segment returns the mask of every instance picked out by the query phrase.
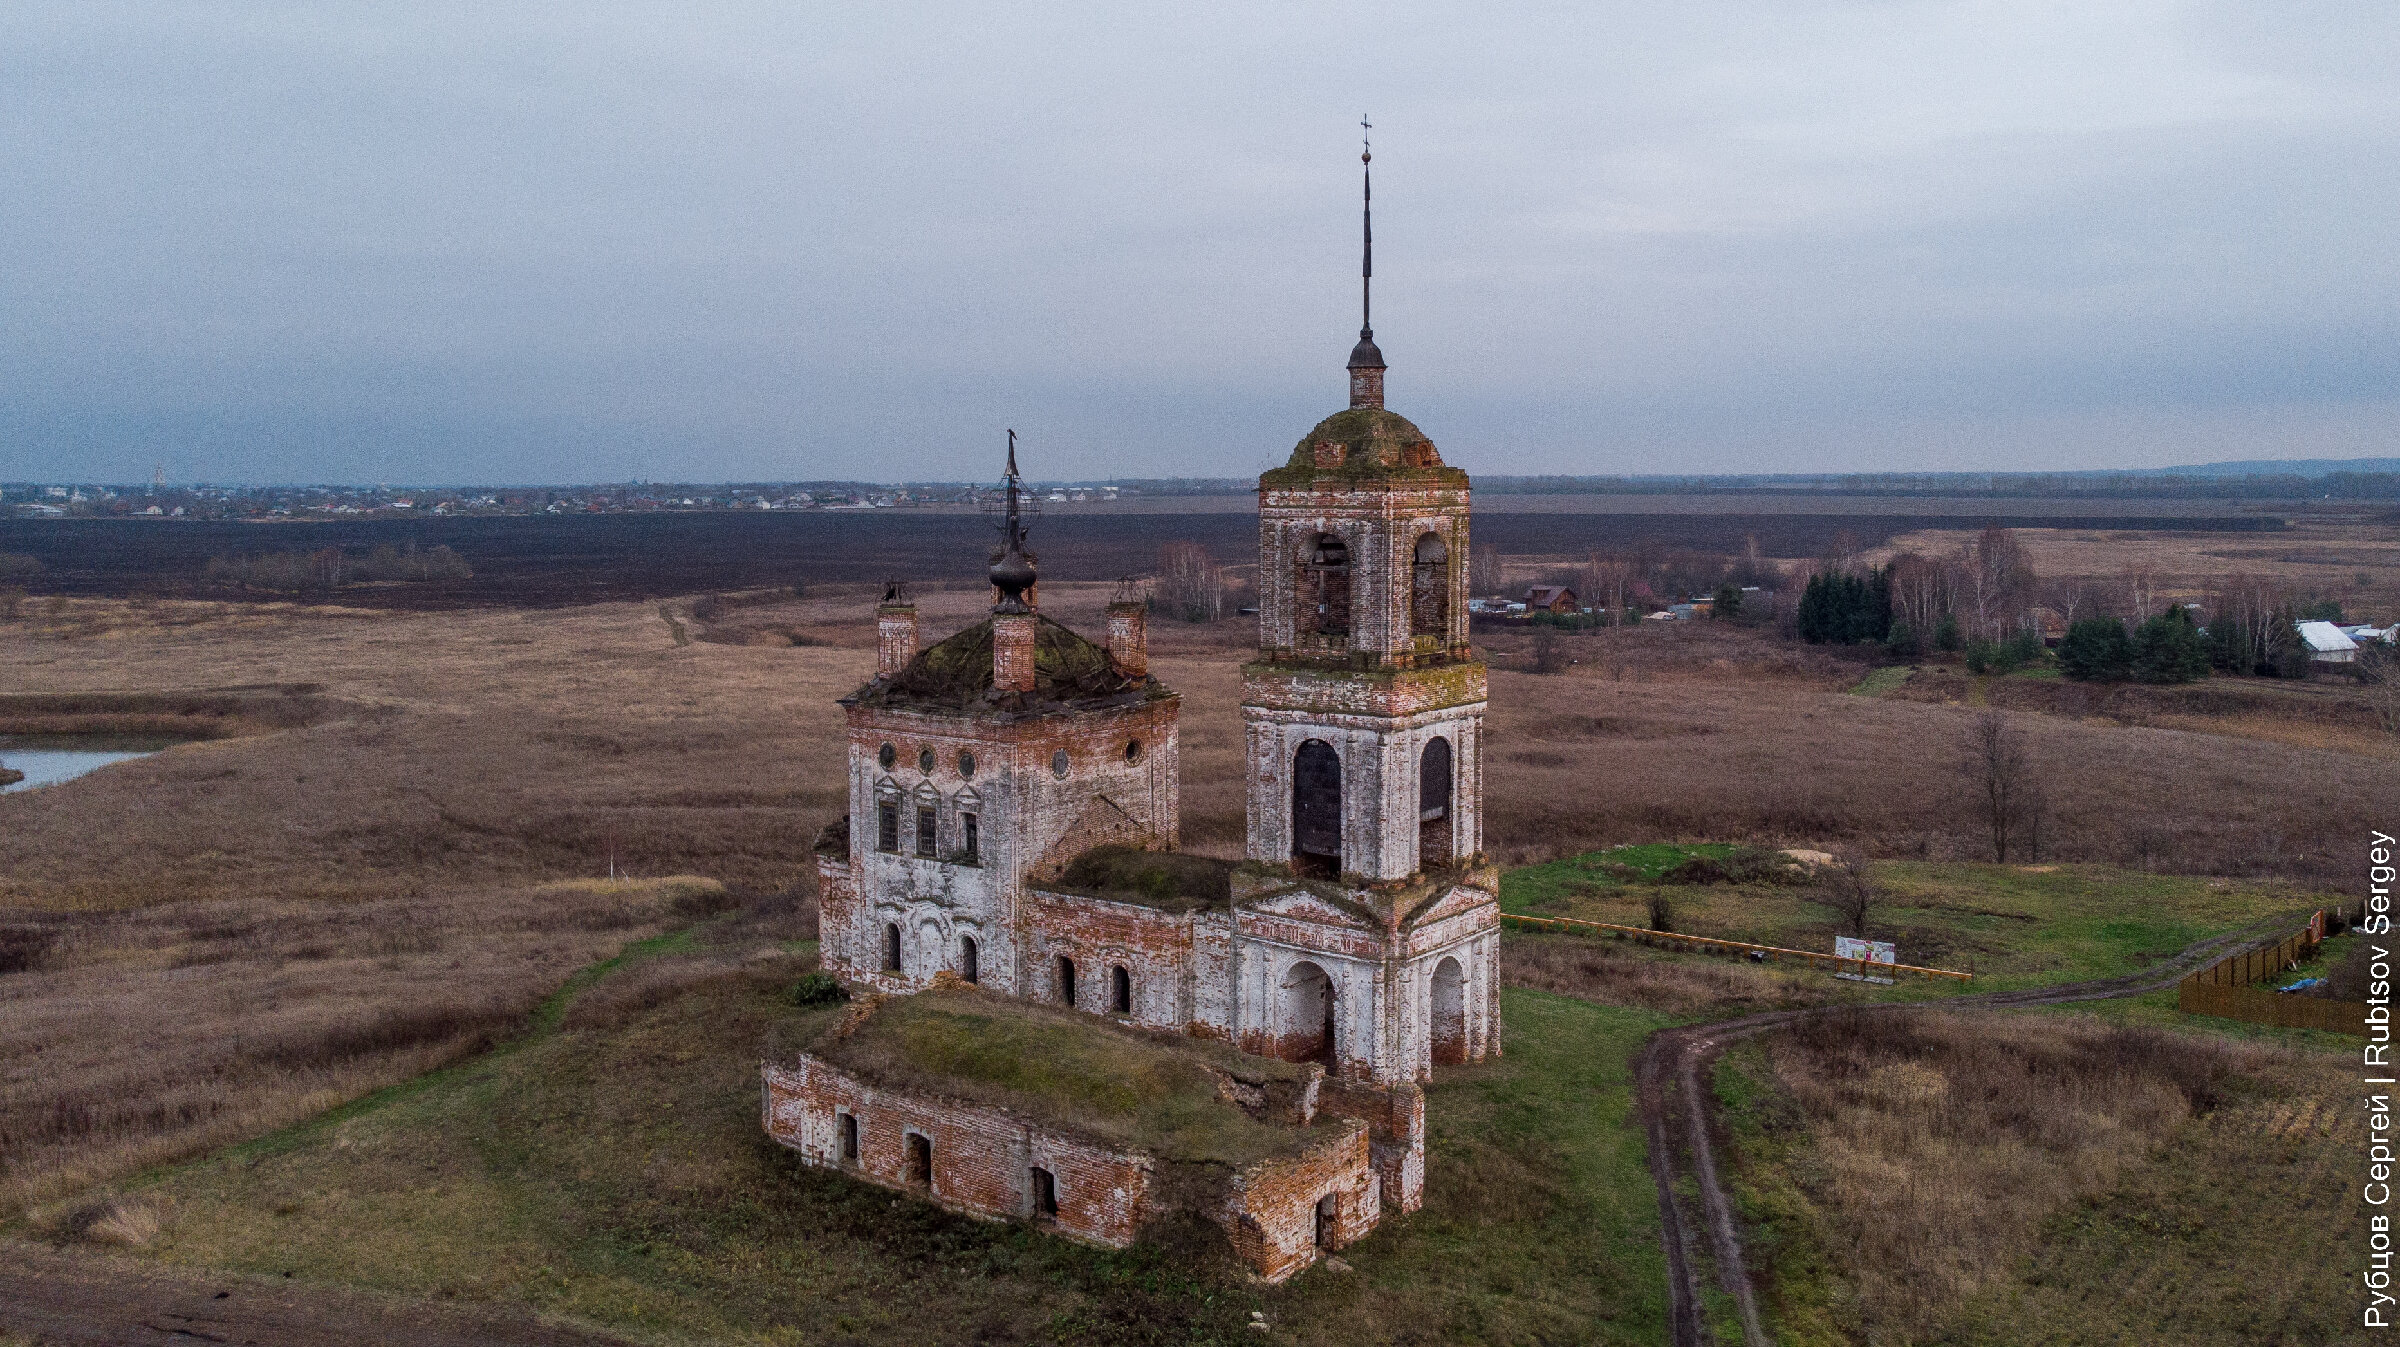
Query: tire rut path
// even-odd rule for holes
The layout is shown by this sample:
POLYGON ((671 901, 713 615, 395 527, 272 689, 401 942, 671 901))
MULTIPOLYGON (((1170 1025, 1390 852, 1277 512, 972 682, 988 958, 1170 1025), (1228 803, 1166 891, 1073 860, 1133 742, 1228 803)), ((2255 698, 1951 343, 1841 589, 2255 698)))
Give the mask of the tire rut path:
POLYGON ((2198 942, 2140 972, 2112 978, 1927 1001, 1834 1005, 1763 1013, 1739 1019, 1659 1030, 1648 1037, 1635 1061, 1636 1105, 1642 1117, 1659 1209, 1670 1291, 1669 1341, 1672 1347, 1707 1347, 1716 1340, 1704 1313, 1703 1244, 1716 1286, 1734 1305, 1742 1324, 1743 1347, 1774 1347, 1764 1326, 1742 1252, 1740 1225, 1719 1174, 1712 1132, 1708 1071, 1725 1049, 1736 1042, 1816 1016, 1860 1010, 1882 1013, 2004 1009, 2123 998, 2168 987, 2190 972, 2291 924, 2293 917, 2274 918, 2198 942), (1697 1200, 1689 1203, 1675 1191, 1679 1176, 1691 1179, 1697 1200))

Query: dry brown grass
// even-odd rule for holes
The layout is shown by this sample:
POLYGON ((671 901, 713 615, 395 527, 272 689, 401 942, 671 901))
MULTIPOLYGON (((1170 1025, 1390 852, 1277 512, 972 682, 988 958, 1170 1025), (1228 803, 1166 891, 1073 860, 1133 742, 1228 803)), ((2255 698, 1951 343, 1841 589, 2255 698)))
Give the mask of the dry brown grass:
POLYGON ((51 937, 31 968, 0 979, 0 1210, 10 1212, 146 1166, 181 1158, 272 1129, 488 1046, 513 1031, 568 973, 666 925, 692 921, 727 900, 713 881, 679 880, 459 892, 351 905, 256 900, 171 903, 130 911, 44 915, 29 923, 51 937))
POLYGON ((1805 1341, 1834 1325, 1851 1341, 1897 1344, 1933 1340, 1967 1303, 2011 1287, 2021 1262, 2041 1247, 2044 1223, 2079 1200, 2106 1192, 2188 1122, 2260 1089, 2252 1078, 2281 1069, 2278 1050, 2071 1017, 1910 1015, 1846 1012, 1807 1019, 1774 1041, 1768 1052, 1774 1083, 1789 1110, 1777 1131, 1801 1141, 1783 1174, 1804 1194, 1804 1223, 1830 1264, 1836 1290, 1812 1308, 1802 1287, 1782 1288, 1786 1315, 1805 1341))
POLYGON ((1662 1011, 1670 1015, 1715 1018, 1822 1003, 1835 995, 1824 978, 1772 967, 1659 954, 1610 941, 1574 936, 1514 935, 1502 944, 1503 977, 1508 985, 1531 987, 1598 1003, 1662 1011))
MULTIPOLYGON (((77 781, 0 799, 0 971, 0 1050, 0 1126, 9 1168, 3 1206, 260 1130, 454 1056, 506 1027, 570 970, 667 917, 545 929, 559 898, 535 886, 619 868, 641 875, 700 873, 746 893, 810 894, 810 840, 843 800, 838 706, 872 670, 872 593, 861 587, 730 609, 741 618, 806 629, 804 648, 677 640, 655 604, 404 615, 303 607, 42 600, 33 619, 0 623, 0 685, 25 694, 150 694, 307 683, 331 714, 117 765, 77 781)), ((1547 858, 1629 841, 1711 838, 1817 845, 1854 839, 1885 855, 1974 855, 1953 765, 1973 709, 1846 696, 1856 665, 1729 626, 1653 627, 1567 638, 1580 663, 1555 676, 1520 673, 1512 636, 1495 636, 1486 842, 1503 862, 1547 858)), ((2357 754, 2028 714, 2025 728, 2062 812, 2047 848, 2061 859, 2125 860, 2137 849, 2163 868, 2354 877, 2348 853, 2366 824, 2400 804, 2386 764, 2357 754)), ((1239 675, 1251 623, 1154 624, 1154 668, 1184 696, 1184 837, 1190 850, 1236 856, 1243 834, 1239 675)), ((967 587, 921 594, 929 637, 972 620, 988 598, 967 587)), ((1092 631, 1111 586, 1046 586, 1045 609, 1092 631)), ((1687 992, 1619 978, 1636 1004, 1672 1004, 1687 992)))

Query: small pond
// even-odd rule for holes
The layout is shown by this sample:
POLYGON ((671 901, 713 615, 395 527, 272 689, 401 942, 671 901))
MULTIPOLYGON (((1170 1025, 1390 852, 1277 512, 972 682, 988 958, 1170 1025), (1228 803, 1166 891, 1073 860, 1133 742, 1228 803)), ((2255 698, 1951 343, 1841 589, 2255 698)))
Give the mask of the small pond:
POLYGON ((164 750, 176 741, 156 738, 89 735, 0 736, 0 767, 24 773, 24 780, 0 786, 0 793, 22 791, 69 780, 115 762, 148 756, 164 750))

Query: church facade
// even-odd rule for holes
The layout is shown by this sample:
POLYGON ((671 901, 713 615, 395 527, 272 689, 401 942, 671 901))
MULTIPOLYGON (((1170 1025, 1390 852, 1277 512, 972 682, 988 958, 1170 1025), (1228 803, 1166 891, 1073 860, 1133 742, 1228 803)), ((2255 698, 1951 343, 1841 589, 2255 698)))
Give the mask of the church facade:
MULTIPOLYGON (((1423 1200, 1424 1083, 1439 1069, 1500 1052, 1497 882, 1480 846, 1486 672, 1466 639, 1469 482, 1413 424, 1383 408, 1384 360, 1365 326, 1350 361, 1350 407, 1320 422, 1260 484, 1260 649, 1242 673, 1247 809, 1246 859, 1221 862, 1178 853, 1178 697, 1149 672, 1143 604, 1112 603, 1099 641, 1043 617, 1016 507, 1018 480, 1012 443, 1006 544, 994 567, 991 618, 920 649, 917 612, 894 591, 879 611, 878 675, 846 699, 849 811, 819 841, 822 963, 869 1001, 953 986, 1097 1017, 1132 1035, 1178 1034, 1257 1059, 1313 1065, 1304 1115, 1365 1124, 1360 1173, 1323 1174, 1325 1248, 1363 1234, 1373 1212, 1414 1210, 1423 1200)), ((795 1084, 841 1074, 806 1062, 769 1069, 768 1129, 818 1162, 839 1164, 840 1102, 795 1084)), ((950 1203, 988 1216, 1024 1215, 1057 1176, 1030 1164, 1008 1197, 950 1203)), ((928 1084, 909 1107, 939 1109, 951 1084, 928 1084)), ((1268 1276, 1305 1266, 1284 1241, 1268 1276)), ((1243 1241, 1239 1204, 1212 1213, 1243 1241)), ((1228 1084, 1223 1097, 1252 1108, 1252 1094, 1228 1084)), ((942 1201, 928 1160, 924 1190, 942 1201)))

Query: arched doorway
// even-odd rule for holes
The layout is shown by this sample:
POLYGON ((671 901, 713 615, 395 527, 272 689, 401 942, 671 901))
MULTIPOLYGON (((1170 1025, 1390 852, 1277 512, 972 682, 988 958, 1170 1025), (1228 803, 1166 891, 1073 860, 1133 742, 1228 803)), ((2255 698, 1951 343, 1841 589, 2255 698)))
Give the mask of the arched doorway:
POLYGON ((1320 740, 1304 741, 1295 756, 1293 776, 1292 844, 1294 867, 1302 873, 1335 879, 1342 872, 1342 780, 1340 759, 1331 746, 1320 740))
POLYGON ((1315 963, 1303 960, 1292 968, 1283 981, 1283 1014, 1277 1055, 1285 1060, 1301 1062, 1316 1061, 1331 1067, 1335 1061, 1336 1040, 1335 992, 1329 975, 1315 963))
POLYGON ((1464 976, 1462 967, 1455 958, 1444 957, 1433 974, 1431 1000, 1432 1060, 1435 1065, 1457 1065, 1467 1061, 1467 1041, 1464 976))
POLYGON ((896 973, 902 971, 902 943, 900 929, 896 923, 887 923, 884 928, 882 963, 883 971, 896 973))
POLYGON ((1347 637, 1351 628, 1351 593, 1352 571, 1348 546, 1337 534, 1323 533, 1316 535, 1302 551, 1297 590, 1299 602, 1296 625, 1302 633, 1333 637, 1347 637))
POLYGON ((1446 637, 1449 623, 1449 571, 1447 546, 1439 535, 1429 532, 1419 537, 1413 549, 1411 577, 1411 630, 1413 635, 1446 637))
POLYGON ((1076 1004, 1076 965, 1071 958, 1060 956, 1056 961, 1054 979, 1059 1001, 1063 1004, 1071 1007, 1076 1004))
POLYGON ((970 936, 962 936, 960 940, 960 953, 959 968, 960 976, 968 983, 979 983, 979 950, 976 940, 970 936))
POLYGON ((1421 754, 1419 784, 1419 846, 1418 863, 1420 868, 1446 864, 1454 859, 1453 756, 1449 740, 1436 736, 1426 744, 1421 754))

